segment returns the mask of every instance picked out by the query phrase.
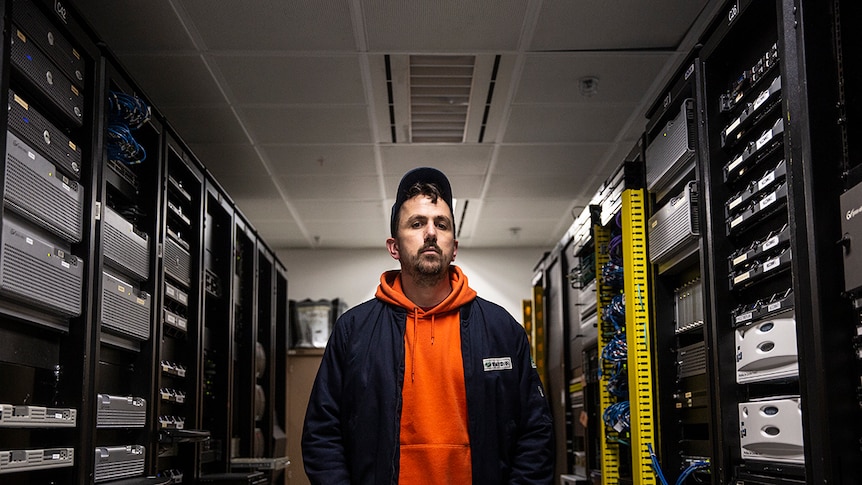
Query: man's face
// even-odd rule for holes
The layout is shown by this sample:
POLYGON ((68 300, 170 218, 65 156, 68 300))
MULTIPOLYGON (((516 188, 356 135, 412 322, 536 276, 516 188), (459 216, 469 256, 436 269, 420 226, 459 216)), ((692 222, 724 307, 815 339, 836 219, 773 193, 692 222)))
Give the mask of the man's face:
POLYGON ((404 202, 400 209, 396 238, 388 238, 387 246, 393 258, 401 262, 402 272, 418 281, 426 280, 431 283, 444 276, 448 276, 448 266, 455 258, 457 251, 457 243, 455 239, 454 224, 448 204, 441 197, 434 202, 427 196, 419 195, 404 202))

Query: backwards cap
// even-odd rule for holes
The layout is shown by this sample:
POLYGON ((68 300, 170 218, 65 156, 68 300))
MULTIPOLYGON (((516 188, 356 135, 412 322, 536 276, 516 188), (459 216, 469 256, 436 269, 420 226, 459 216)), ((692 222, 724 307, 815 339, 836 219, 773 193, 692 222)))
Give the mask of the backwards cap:
POLYGON ((397 230, 397 220, 400 209, 402 205, 408 197, 407 193, 410 188, 417 183, 426 183, 436 185, 440 192, 442 198, 448 205, 452 217, 453 225, 455 220, 452 204, 452 193, 449 181, 445 175, 440 171, 434 168, 426 167, 421 167, 410 170, 402 177, 397 190, 395 203, 393 204, 391 214, 391 236, 395 237, 397 230))

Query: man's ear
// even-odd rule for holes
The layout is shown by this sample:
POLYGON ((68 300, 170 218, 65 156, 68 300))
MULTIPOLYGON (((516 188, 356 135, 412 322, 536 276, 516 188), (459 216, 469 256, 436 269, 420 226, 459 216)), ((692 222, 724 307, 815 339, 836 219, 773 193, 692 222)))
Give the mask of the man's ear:
POLYGON ((399 249, 397 241, 395 238, 389 237, 391 238, 387 238, 386 243, 387 249, 391 257, 396 260, 400 260, 399 249))
POLYGON ((453 255, 452 256, 452 261, 454 261, 456 256, 457 256, 458 242, 458 240, 455 240, 454 243, 453 255))

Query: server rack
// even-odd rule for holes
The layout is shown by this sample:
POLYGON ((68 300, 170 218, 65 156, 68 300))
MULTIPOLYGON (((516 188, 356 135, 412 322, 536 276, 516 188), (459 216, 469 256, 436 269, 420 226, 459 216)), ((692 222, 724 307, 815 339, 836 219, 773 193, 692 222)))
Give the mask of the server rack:
POLYGON ((164 169, 160 185, 162 231, 159 290, 163 298, 163 304, 157 317, 156 334, 159 344, 156 361, 167 365, 158 373, 157 386, 158 400, 151 422, 158 434, 158 456, 154 471, 164 476, 197 477, 200 469, 200 453, 195 444, 208 432, 201 427, 203 364, 202 360, 204 328, 202 316, 204 284, 203 256, 204 198, 205 178, 199 164, 172 130, 168 126, 163 143, 164 169), (183 393, 183 398, 179 400, 164 390, 173 390, 183 393))
POLYGON ((0 402, 9 413, 0 430, 0 453, 4 464, 0 469, 4 483, 27 483, 30 479, 83 482, 89 476, 94 417, 89 406, 95 376, 87 358, 97 345, 92 329, 93 304, 89 297, 97 284, 93 268, 95 224, 93 216, 98 169, 93 163, 100 148, 97 133, 100 85, 96 75, 100 61, 98 50, 82 29, 79 17, 54 13, 47 2, 3 2, 2 76, 0 99, 7 115, 0 120, 7 147, 0 175, 4 197, 0 243, 0 288, 0 374, 3 380, 0 402), (42 33, 51 32, 57 42, 50 46, 42 33), (45 83, 48 74, 56 77, 56 86, 45 83), (36 189, 28 199, 21 190, 36 189), (58 143, 50 147, 48 139, 58 143))
POLYGON ((570 450, 571 458, 570 477, 575 483, 587 481, 597 467, 591 464, 591 443, 595 440, 594 423, 598 418, 590 403, 590 398, 599 395, 590 374, 589 350, 597 347, 597 311, 595 250, 592 237, 593 222, 598 215, 596 206, 587 206, 575 220, 564 238, 563 252, 569 269, 564 285, 566 293, 566 323, 568 330, 567 358, 570 371, 568 392, 571 418, 569 425, 571 440, 570 450))
POLYGON ((699 55, 704 73, 698 84, 700 161, 707 237, 703 239, 706 281, 709 361, 712 371, 714 475, 718 484, 732 480, 756 483, 852 483, 851 463, 859 460, 858 427, 845 425, 857 422, 859 411, 854 406, 820 398, 835 392, 851 393, 858 379, 852 367, 852 348, 837 343, 853 333, 850 304, 842 300, 840 283, 824 274, 825 268, 840 267, 834 241, 840 240, 838 200, 830 189, 848 181, 838 161, 845 153, 838 121, 840 69, 836 66, 838 2, 815 8, 807 2, 730 2, 706 34, 699 55))
POLYGON ((715 465, 713 402, 710 380, 713 370, 708 357, 707 342, 711 327, 705 316, 710 281, 704 266, 702 235, 705 226, 702 202, 704 190, 699 172, 697 113, 700 107, 696 88, 702 77, 701 64, 695 50, 681 65, 675 76, 648 112, 645 133, 645 160, 650 211, 648 227, 648 245, 652 276, 655 351, 653 360, 656 371, 656 407, 660 433, 656 450, 657 458, 668 478, 691 472, 704 482, 711 482, 710 467, 715 465))
POLYGON ((234 264, 233 246, 235 222, 235 212, 230 202, 213 182, 208 180, 206 186, 206 216, 204 269, 205 273, 204 338, 202 396, 202 428, 209 431, 211 437, 200 445, 201 474, 224 473, 228 471, 227 461, 231 434, 231 402, 230 398, 233 380, 231 369, 234 349, 232 301, 234 264))
POLYGON ((598 429, 602 483, 656 483, 651 457, 657 436, 653 398, 652 342, 654 338, 650 322, 650 286, 646 244, 646 193, 644 187, 643 150, 642 143, 638 142, 614 175, 602 185, 594 200, 601 208, 592 234, 595 247, 598 344, 596 351, 600 418, 598 429))
MULTIPOLYGON (((569 388, 571 377, 570 355, 566 345, 548 345, 545 360, 547 367, 547 384, 546 391, 549 396, 560 396, 549 400, 555 424, 556 454, 556 474, 561 475, 569 473, 573 465, 572 440, 572 412, 569 388)), ((545 336, 547 342, 569 342, 568 289, 567 279, 568 269, 562 241, 551 252, 547 253, 538 266, 541 275, 543 296, 543 308, 545 336)))
POLYGON ((95 387, 91 400, 94 404, 96 436, 91 451, 92 475, 95 482, 140 476, 156 462, 157 431, 150 426, 159 398, 155 392, 157 340, 155 336, 156 309, 161 305, 156 282, 156 242, 161 235, 158 190, 163 129, 149 103, 137 87, 126 78, 114 63, 106 59, 103 69, 105 88, 102 98, 102 149, 97 160, 100 171, 98 196, 99 230, 96 237, 97 255, 95 259, 99 284, 93 297, 99 343, 93 354, 97 363, 95 387), (122 129, 127 139, 139 145, 135 153, 118 149, 119 140, 114 135, 122 129))
POLYGON ((10 0, 0 3, 4 29, 0 101, 8 110, 0 125, 7 134, 7 148, 0 176, 5 200, 0 215, 0 407, 0 469, 4 483, 98 483, 122 480, 129 483, 154 484, 234 480, 269 482, 277 477, 252 470, 230 474, 231 445, 260 431, 267 454, 286 467, 283 431, 286 386, 283 354, 287 345, 287 271, 247 222, 242 229, 254 243, 246 249, 254 262, 259 254, 267 268, 258 274, 254 265, 242 282, 235 279, 235 205, 120 65, 106 46, 69 5, 39 0, 10 0), (236 294, 241 291, 252 305, 241 314, 251 317, 255 339, 263 342, 270 357, 260 371, 271 401, 259 422, 233 420, 231 399, 236 371, 254 368, 254 353, 235 354, 233 323, 236 294), (219 375, 211 374, 214 354, 223 359, 219 375), (222 407, 212 405, 220 396, 222 407))

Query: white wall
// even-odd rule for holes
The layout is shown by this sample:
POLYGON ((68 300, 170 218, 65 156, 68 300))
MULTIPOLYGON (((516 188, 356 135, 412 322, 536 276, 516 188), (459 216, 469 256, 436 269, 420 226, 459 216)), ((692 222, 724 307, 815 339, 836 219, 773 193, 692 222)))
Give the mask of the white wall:
MULTIPOLYGON (((281 250, 276 253, 288 271, 288 294, 290 299, 300 301, 309 298, 313 300, 342 298, 350 307, 373 297, 381 274, 386 270, 399 268, 398 262, 392 259, 381 242, 381 249, 339 250, 281 250)), ((533 269, 548 249, 542 248, 502 249, 476 249, 461 247, 455 263, 461 267, 468 279, 468 283, 482 297, 501 305, 508 310, 517 321, 522 322, 521 300, 532 298, 531 285, 533 269)))

